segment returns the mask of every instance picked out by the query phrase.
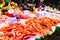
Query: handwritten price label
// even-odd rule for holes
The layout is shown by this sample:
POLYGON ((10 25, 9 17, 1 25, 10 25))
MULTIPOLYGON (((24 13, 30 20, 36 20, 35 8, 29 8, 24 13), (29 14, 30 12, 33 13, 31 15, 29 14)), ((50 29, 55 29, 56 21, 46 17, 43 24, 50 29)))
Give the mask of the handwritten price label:
POLYGON ((6 21, 9 23, 16 23, 17 21, 18 20, 14 17, 15 18, 10 18, 6 21))

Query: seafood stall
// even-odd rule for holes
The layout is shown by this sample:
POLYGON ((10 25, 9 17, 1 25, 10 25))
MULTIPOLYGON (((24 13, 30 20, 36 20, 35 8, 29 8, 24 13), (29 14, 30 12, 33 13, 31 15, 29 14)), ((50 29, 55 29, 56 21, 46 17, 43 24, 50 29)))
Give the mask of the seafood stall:
POLYGON ((27 10, 23 10, 19 9, 22 7, 18 7, 18 4, 13 2, 12 2, 8 4, 8 6, 0 8, 0 40, 60 40, 60 11, 59 10, 55 8, 56 9, 52 9, 52 8, 48 6, 36 8, 32 7, 35 9, 33 9, 34 11, 27 10))

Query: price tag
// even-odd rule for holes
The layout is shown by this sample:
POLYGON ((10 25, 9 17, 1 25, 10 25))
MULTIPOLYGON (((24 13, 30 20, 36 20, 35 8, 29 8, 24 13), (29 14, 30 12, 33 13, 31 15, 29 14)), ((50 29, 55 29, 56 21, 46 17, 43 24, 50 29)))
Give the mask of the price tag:
POLYGON ((10 23, 17 23, 17 19, 15 17, 7 19, 7 22, 10 23))
POLYGON ((36 18, 40 18, 40 14, 38 12, 36 15, 36 18))

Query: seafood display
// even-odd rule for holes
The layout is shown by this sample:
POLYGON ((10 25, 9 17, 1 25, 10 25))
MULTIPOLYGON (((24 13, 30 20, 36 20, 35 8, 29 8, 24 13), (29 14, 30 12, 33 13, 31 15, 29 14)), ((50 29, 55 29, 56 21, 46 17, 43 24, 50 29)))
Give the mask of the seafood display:
MULTIPOLYGON (((42 7, 42 5, 39 7, 38 8, 35 8, 35 4, 32 6, 32 4, 31 4, 31 7, 28 7, 30 4, 27 4, 27 7, 26 7, 26 4, 21 5, 19 4, 19 7, 17 3, 11 2, 8 3, 8 5, 6 7, 2 7, 2 5, 0 5, 1 6, 1 8, 0 8, 0 40, 42 40, 44 38, 44 40, 45 40, 45 38, 48 36, 51 37, 50 35, 51 35, 57 31, 56 29, 60 29, 60 24, 59 23, 60 23, 60 11, 57 9, 56 8, 53 9, 53 8, 51 8, 50 6, 45 6, 45 5, 43 5, 44 7, 42 7), (59 24, 59 26, 57 26, 59 24), (23 6, 21 7, 21 6, 23 6), (25 9, 25 8, 27 8, 25 9), (42 38, 40 39, 40 38, 42 38), (24 7, 23 7, 24 6, 24 7), (34 7, 33 6, 34 6, 34 7), (56 30, 56 31, 55 31, 56 30)), ((30 1, 31 2, 32 0, 30 1)), ((25 0, 26 1, 26 0, 25 0)), ((29 1, 29 0, 28 1, 29 1)), ((25 2, 26 3, 26 2, 25 2)), ((48 40, 48 39, 47 39, 48 40)), ((53 39, 52 40, 53 40, 53 39)))
POLYGON ((43 35, 50 34, 51 31, 52 33, 52 26, 56 26, 58 22, 59 21, 55 20, 45 17, 44 17, 40 19, 35 18, 31 18, 26 21, 25 24, 25 25, 17 23, 13 24, 10 24, 6 26, 1 28, 0 31, 0 39, 3 40, 27 40, 25 39, 32 37, 30 36, 34 36, 38 33, 41 34, 42 38, 43 37, 45 36, 43 35), (2 34, 3 34, 3 35, 2 36, 2 34))

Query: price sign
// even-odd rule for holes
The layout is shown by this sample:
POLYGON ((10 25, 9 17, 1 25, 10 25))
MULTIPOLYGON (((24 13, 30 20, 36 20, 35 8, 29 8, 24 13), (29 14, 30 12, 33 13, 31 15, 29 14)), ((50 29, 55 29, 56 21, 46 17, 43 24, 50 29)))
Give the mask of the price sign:
POLYGON ((7 19, 7 22, 10 23, 17 23, 17 19, 15 17, 7 19))

